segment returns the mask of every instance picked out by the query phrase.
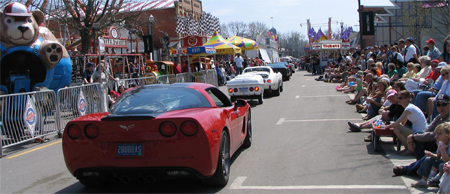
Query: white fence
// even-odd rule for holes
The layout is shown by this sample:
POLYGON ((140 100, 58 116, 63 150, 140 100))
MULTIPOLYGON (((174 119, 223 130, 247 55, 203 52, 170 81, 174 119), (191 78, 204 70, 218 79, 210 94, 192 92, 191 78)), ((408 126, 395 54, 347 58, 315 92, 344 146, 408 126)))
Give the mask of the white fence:
POLYGON ((101 83, 75 86, 59 89, 56 96, 54 91, 37 91, 33 92, 4 95, 0 95, 0 127, 1 131, 0 140, 0 157, 3 156, 3 149, 11 146, 41 138, 51 134, 57 134, 61 137, 66 124, 71 120, 85 114, 108 111, 109 106, 108 93, 109 90, 116 90, 122 85, 127 88, 137 86, 155 84, 166 84, 188 82, 195 82, 208 83, 218 87, 218 77, 215 70, 207 70, 194 73, 185 73, 174 75, 162 75, 153 79, 146 77, 142 78, 126 79, 100 84, 101 83))

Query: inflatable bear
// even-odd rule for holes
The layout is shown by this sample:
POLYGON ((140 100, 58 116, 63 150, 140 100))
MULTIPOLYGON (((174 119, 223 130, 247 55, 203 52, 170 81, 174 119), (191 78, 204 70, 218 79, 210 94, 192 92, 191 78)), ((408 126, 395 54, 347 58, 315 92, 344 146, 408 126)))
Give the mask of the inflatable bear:
POLYGON ((15 2, 7 5, 0 13, 0 69, 1 67, 0 93, 5 94, 34 91, 38 88, 46 88, 56 90, 70 85, 72 70, 72 62, 66 49, 56 38, 48 28, 44 27, 44 14, 39 10, 33 10, 31 13, 26 6, 20 3, 15 2))

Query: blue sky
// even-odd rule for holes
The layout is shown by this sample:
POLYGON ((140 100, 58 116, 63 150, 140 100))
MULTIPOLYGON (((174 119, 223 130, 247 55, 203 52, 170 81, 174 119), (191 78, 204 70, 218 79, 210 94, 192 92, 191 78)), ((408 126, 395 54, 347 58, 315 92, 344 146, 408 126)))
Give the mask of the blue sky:
MULTIPOLYGON (((311 22, 316 31, 321 27, 323 30, 327 28, 328 17, 332 17, 332 25, 331 27, 333 31, 340 28, 339 22, 344 22, 344 26, 353 26, 353 29, 359 31, 358 14, 358 0, 202 0, 203 9, 206 13, 210 12, 214 16, 219 17, 221 24, 233 21, 242 21, 246 23, 257 21, 265 23, 270 29, 272 26, 272 21, 271 17, 273 17, 273 26, 279 34, 292 31, 297 31, 303 34, 307 35, 306 19, 310 19, 311 22), (302 27, 299 25, 302 23, 302 27)), ((361 0, 361 4, 365 6, 372 6, 393 5, 387 0, 361 0)))

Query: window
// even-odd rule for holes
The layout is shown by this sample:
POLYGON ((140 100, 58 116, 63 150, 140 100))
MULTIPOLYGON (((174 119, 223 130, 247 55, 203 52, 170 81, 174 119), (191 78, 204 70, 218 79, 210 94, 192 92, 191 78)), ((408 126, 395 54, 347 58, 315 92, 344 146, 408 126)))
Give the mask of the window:
POLYGON ((211 97, 216 104, 217 107, 227 107, 232 105, 231 102, 226 95, 221 92, 221 91, 216 88, 209 88, 205 90, 207 91, 207 92, 211 97))

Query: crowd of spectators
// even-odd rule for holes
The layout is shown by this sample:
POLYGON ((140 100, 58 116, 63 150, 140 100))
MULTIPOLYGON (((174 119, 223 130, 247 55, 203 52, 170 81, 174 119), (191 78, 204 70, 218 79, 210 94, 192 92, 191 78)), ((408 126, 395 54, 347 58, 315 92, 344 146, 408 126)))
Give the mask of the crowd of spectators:
MULTIPOLYGON (((427 42, 427 50, 421 50, 414 42, 413 38, 402 39, 390 46, 371 46, 346 56, 340 56, 338 60, 322 69, 318 62, 318 56, 312 56, 305 67, 310 73, 321 75, 315 80, 329 82, 340 83, 336 90, 343 93, 354 93, 354 98, 345 102, 350 105, 354 105, 357 112, 367 114, 362 118, 364 122, 356 123, 348 122, 349 130, 353 132, 359 132, 364 129, 372 130, 374 123, 383 123, 385 127, 392 130, 403 148, 396 153, 402 155, 414 155, 417 161, 407 166, 395 166, 393 171, 396 176, 417 174, 421 177, 420 181, 412 184, 413 187, 440 187, 439 193, 450 193, 450 96, 450 36, 444 40, 442 51, 434 46, 436 41, 430 38, 427 42)), ((363 139, 367 142, 371 142, 373 138, 369 135, 363 139)))

